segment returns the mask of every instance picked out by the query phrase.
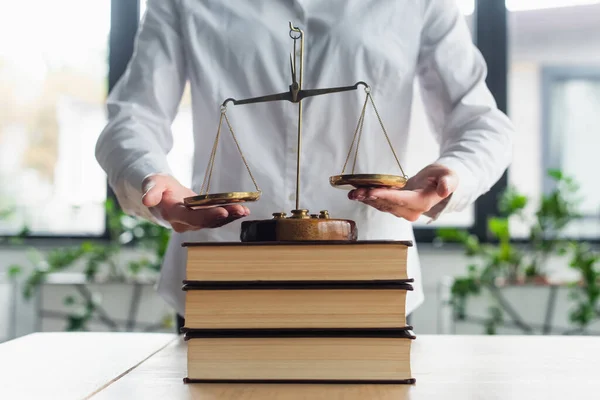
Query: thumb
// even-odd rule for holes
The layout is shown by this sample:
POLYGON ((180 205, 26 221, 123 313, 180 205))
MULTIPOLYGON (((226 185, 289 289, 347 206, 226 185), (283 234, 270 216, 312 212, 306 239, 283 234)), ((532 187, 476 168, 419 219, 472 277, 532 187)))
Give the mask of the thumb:
POLYGON ((458 185, 458 179, 456 175, 450 173, 442 176, 438 180, 436 190, 439 197, 446 198, 455 191, 458 185))
POLYGON ((146 191, 142 197, 142 203, 147 207, 154 207, 158 205, 162 201, 163 193, 166 188, 164 183, 158 183, 155 181, 151 181, 147 186, 146 191))

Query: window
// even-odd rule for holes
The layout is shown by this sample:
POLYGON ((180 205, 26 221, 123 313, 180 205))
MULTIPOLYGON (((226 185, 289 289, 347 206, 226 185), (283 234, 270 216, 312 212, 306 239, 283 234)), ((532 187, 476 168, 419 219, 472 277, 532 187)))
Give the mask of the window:
POLYGON ((110 0, 34 0, 25 2, 11 2, 0 16, 0 182, 0 210, 11 210, 10 217, 0 219, 0 235, 9 235, 20 231, 25 224, 35 235, 99 235, 105 231, 104 203, 106 196, 106 177, 94 158, 95 142, 105 123, 104 106, 108 68, 108 38, 110 27, 110 0))
MULTIPOLYGON (((542 1, 538 0, 505 0, 507 10, 511 12, 516 11, 525 11, 546 9, 568 7, 595 4, 600 3, 600 0, 546 0, 542 1)), ((466 15, 470 15, 474 13, 476 0, 456 0, 462 12, 466 15)))
MULTIPOLYGON (((530 217, 541 196, 553 188, 545 172, 550 168, 556 168, 573 177, 581 186, 583 218, 568 229, 569 236, 580 238, 600 238, 600 191, 597 186, 595 159, 600 144, 598 132, 600 121, 600 56, 597 50, 600 46, 600 2, 589 2, 585 5, 511 12, 509 21, 510 35, 509 113, 517 128, 513 162, 509 176, 509 183, 531 198, 532 204, 528 211, 530 217)), ((511 223, 511 234, 517 238, 525 238, 528 233, 527 226, 514 219, 511 223)), ((563 5, 583 3, 562 1, 563 5)), ((554 1, 547 4, 560 3, 554 1)))
MULTIPOLYGON (((600 189, 597 184, 597 169, 590 166, 597 156, 597 151, 600 147, 600 136, 595 132, 600 126, 600 64, 595 67, 575 67, 543 68, 542 73, 542 90, 545 100, 542 104, 542 127, 544 134, 544 155, 542 162, 545 168, 559 169, 564 173, 575 178, 579 184, 581 201, 580 209, 583 216, 566 230, 569 236, 585 239, 600 239, 600 189)), ((543 192, 547 193, 554 187, 547 178, 542 185, 543 192)))

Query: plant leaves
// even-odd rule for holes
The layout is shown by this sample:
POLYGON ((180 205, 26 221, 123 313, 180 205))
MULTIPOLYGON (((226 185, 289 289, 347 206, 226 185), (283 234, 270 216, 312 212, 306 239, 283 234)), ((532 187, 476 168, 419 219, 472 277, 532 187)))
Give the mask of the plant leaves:
POLYGON ((440 228, 436 230, 436 236, 444 241, 451 242, 464 242, 469 234, 462 230, 457 229, 453 228, 440 228))
POLYGON ((559 180, 563 179, 563 174, 561 170, 557 169, 548 169, 547 174, 550 177, 558 181, 559 180))
POLYGON ((523 210, 527 206, 528 202, 528 198, 524 195, 520 193, 513 187, 509 187, 501 194, 498 203, 498 208, 501 213, 506 217, 517 214, 523 210))
POLYGON ((14 279, 18 277, 22 272, 22 267, 17 265, 12 265, 8 267, 7 274, 9 278, 10 279, 14 279))
POLYGON ((488 221, 488 229, 493 235, 501 240, 505 241, 509 240, 510 235, 509 230, 509 224, 507 218, 490 218, 488 221))

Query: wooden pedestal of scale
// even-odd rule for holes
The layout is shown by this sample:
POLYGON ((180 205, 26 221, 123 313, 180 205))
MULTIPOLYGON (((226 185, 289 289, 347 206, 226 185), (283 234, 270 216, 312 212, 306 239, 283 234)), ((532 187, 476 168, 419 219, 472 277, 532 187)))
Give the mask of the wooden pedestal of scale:
MULTIPOLYGON (((348 219, 338 219, 330 218, 328 211, 324 210, 317 214, 309 214, 309 210, 293 210, 288 218, 284 213, 274 213, 272 219, 266 220, 244 221, 242 225, 240 238, 242 242, 313 241, 356 241, 358 236, 356 223, 348 219)), ((353 174, 351 175, 339 175, 330 177, 330 184, 334 187, 345 189, 368 188, 375 188, 380 187, 400 189, 406 184, 406 177, 402 176, 375 174, 353 174)))
POLYGON ((327 211, 322 211, 318 214, 308 214, 308 210, 293 210, 292 215, 288 217, 283 213, 274 213, 272 219, 262 220, 242 221, 240 239, 243 242, 296 242, 300 241, 304 242, 337 241, 357 241, 357 226, 354 221, 346 219, 338 219, 330 218, 327 211))

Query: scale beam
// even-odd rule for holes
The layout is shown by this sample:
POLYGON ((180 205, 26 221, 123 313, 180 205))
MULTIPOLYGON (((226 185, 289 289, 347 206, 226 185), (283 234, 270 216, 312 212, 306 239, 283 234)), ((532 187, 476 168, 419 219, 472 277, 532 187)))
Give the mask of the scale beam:
POLYGON ((361 85, 368 89, 368 85, 364 82, 360 81, 351 86, 345 86, 319 89, 299 90, 295 91, 291 85, 289 90, 291 91, 274 94, 239 100, 232 98, 227 99, 221 104, 225 107, 230 102, 236 105, 240 105, 276 101, 288 101, 293 103, 297 103, 301 101, 305 98, 310 97, 329 94, 354 90, 358 89, 361 85))

